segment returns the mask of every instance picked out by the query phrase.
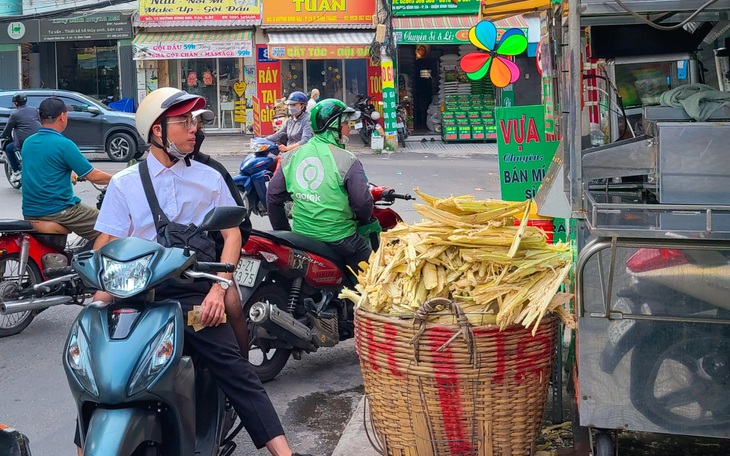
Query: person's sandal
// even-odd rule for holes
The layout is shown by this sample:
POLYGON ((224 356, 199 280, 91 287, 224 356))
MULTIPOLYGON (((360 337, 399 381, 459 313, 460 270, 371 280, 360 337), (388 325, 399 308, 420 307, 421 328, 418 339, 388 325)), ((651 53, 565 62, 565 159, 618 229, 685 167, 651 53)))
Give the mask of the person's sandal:
POLYGON ((293 453, 292 456, 314 456, 310 454, 297 453, 293 453))

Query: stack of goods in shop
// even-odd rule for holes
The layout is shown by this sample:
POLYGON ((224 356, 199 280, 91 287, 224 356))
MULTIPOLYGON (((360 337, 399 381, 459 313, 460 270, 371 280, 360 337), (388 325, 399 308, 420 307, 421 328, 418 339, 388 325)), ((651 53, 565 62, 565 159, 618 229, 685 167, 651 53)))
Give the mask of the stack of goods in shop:
POLYGON ((447 54, 440 57, 439 87, 439 102, 442 106, 445 102, 445 97, 449 95, 455 95, 458 93, 459 83, 459 74, 460 70, 458 68, 459 56, 456 54, 447 54))
POLYGON ((414 207, 424 220, 411 226, 401 223, 381 236, 381 246, 358 275, 357 291, 345 290, 341 296, 356 302, 355 337, 373 430, 384 448, 399 448, 399 454, 427 455, 532 455, 544 412, 556 338, 558 317, 573 328, 576 322, 564 306, 572 296, 559 291, 571 271, 572 257, 569 243, 548 244, 544 232, 528 224, 531 202, 479 201, 468 195, 441 199, 415 191, 425 203, 414 207))
POLYGON ((494 116, 494 98, 492 94, 450 95, 445 97, 444 110, 442 114, 442 136, 445 141, 479 141, 496 139, 496 126, 494 116))
POLYGON ((414 127, 413 122, 413 93, 412 80, 410 76, 402 73, 398 75, 398 102, 404 106, 407 114, 406 123, 406 127, 409 131, 413 131, 414 127))

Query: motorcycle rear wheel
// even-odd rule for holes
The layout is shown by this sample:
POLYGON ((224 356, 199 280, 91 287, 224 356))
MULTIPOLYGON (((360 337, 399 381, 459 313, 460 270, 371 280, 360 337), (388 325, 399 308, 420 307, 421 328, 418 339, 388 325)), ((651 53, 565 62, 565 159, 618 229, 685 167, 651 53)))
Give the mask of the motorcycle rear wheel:
POLYGON ((363 125, 359 132, 361 140, 365 146, 370 146, 371 144, 372 130, 369 130, 367 126, 363 125))
MULTIPOLYGON (((14 253, 4 256, 0 261, 0 284, 4 285, 0 289, 1 290, 6 288, 7 292, 0 291, 0 300, 8 298, 13 299, 13 287, 8 287, 10 281, 17 282, 20 277, 20 269, 19 254, 14 253)), ((36 315, 36 311, 27 311, 21 313, 6 315, 0 315, 0 338, 12 336, 20 333, 30 324, 36 315)), ((40 271, 35 263, 30 260, 26 267, 26 271, 19 283, 21 289, 34 285, 43 281, 40 271)))
MULTIPOLYGON (((257 375, 261 381, 263 383, 273 380, 285 366, 291 354, 292 349, 270 349, 264 352, 256 343, 256 336, 257 330, 256 325, 249 321, 248 325, 249 343, 249 352, 248 359, 257 375)), ((275 305, 281 309, 286 309, 288 298, 288 292, 279 285, 271 284, 265 284, 252 295, 244 309, 244 315, 248 315, 252 305, 257 302, 267 302, 275 305)))
POLYGON ((405 148, 406 146, 406 137, 404 132, 403 131, 399 131, 398 134, 398 142, 401 147, 405 148))

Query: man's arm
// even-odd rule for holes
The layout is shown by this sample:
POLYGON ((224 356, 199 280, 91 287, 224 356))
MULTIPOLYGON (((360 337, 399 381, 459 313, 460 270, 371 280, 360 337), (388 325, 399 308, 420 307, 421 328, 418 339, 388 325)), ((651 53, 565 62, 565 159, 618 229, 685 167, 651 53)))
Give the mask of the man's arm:
POLYGON ((94 183, 98 185, 108 185, 112 176, 110 174, 94 168, 85 175, 79 177, 94 183))
POLYGON ((10 116, 8 120, 8 122, 0 135, 1 137, 6 138, 11 138, 12 136, 12 132, 15 127, 17 123, 17 116, 15 112, 13 112, 10 116))
POLYGON ((355 160, 349 169, 344 180, 344 184, 348 197, 350 205, 357 219, 362 222, 367 222, 371 219, 374 205, 372 195, 369 188, 369 183, 366 177, 362 164, 359 160, 355 160))
POLYGON ((277 230, 283 230, 290 231, 291 229, 285 211, 285 203, 288 198, 288 193, 286 189, 286 181, 283 174, 281 165, 276 171, 269 183, 267 191, 267 208, 272 229, 277 230))
MULTIPOLYGON (((206 296, 202 303, 201 322, 207 326, 218 326, 223 322, 223 318, 225 314, 225 302, 224 304, 225 291, 216 281, 206 296)), ((242 240, 240 231, 237 227, 220 231, 224 241, 223 251, 221 255, 220 262, 224 263, 237 264, 240 255, 242 240)), ((233 276, 232 273, 218 273, 218 276, 231 280, 233 276)))

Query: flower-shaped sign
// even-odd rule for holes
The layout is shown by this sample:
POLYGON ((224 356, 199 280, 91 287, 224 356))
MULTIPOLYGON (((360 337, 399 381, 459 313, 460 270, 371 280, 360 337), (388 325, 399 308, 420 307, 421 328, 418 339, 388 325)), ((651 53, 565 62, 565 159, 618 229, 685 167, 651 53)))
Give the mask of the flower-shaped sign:
POLYGON ((469 34, 470 42, 477 47, 488 52, 473 52, 466 55, 461 59, 460 64, 461 69, 466 72, 468 77, 472 80, 480 80, 488 73, 493 84, 501 88, 515 82, 519 79, 520 72, 517 65, 504 56, 514 56, 523 53, 527 48, 528 42, 524 33, 519 29, 513 28, 506 31, 497 43, 497 29, 491 21, 482 21, 470 29, 469 34))

